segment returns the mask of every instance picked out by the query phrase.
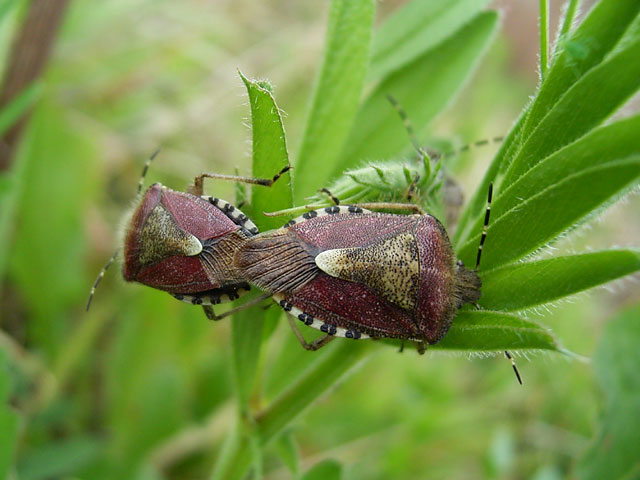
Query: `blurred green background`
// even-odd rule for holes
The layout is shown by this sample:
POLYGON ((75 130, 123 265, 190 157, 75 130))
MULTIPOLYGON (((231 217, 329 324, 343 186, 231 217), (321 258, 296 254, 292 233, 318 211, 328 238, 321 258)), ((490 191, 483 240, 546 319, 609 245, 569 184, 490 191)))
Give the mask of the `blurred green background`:
MULTIPOLYGON (((42 83, 40 95, 12 164, 20 183, 0 255, 0 401, 6 397, 9 407, 0 412, 0 465, 10 465, 8 478, 206 478, 235 420, 230 364, 230 323, 210 323, 201 312, 152 289, 122 283, 116 266, 105 276, 89 313, 83 311, 87 295, 96 274, 119 243, 118 224, 133 201, 142 163, 156 148, 163 147, 147 178, 181 190, 200 171, 250 174, 250 134, 246 91, 235 69, 239 68, 250 77, 270 79, 281 107, 292 160, 296 158, 314 76, 321 57, 328 7, 325 2, 182 1, 113 0, 109 2, 70 2, 42 83), (17 430, 16 444, 9 438, 17 430)), ((505 359, 431 353, 419 358, 412 350, 399 355, 393 348, 379 348, 358 369, 312 407, 264 456, 265 479, 292 478, 286 461, 298 449, 302 471, 329 457, 343 463, 345 479, 419 478, 483 478, 552 480, 566 477, 596 433, 604 399, 589 363, 548 353, 517 358, 525 386, 518 386, 505 359)), ((463 142, 504 134, 536 88, 537 1, 499 3, 503 8, 503 28, 467 87, 434 126, 437 134, 463 142)), ((640 302, 638 283, 628 279, 529 315, 548 325, 569 351, 591 358, 607 323, 619 312, 640 302)), ((563 252, 634 244, 640 237, 640 205, 637 194, 554 246, 563 252)), ((265 345, 259 366, 265 394, 278 389, 278 370, 286 367, 279 352, 296 350, 286 361, 300 361, 305 355, 282 318, 275 333, 265 345)), ((494 150, 487 148, 461 157, 454 169, 466 192, 472 192, 494 150)), ((27 3, 16 1, 0 26, 0 64, 5 65, 12 37, 27 3)), ((218 197, 233 199, 233 185, 215 183, 207 188, 218 197)), ((380 20, 403 2, 387 1, 377 6, 380 20)))

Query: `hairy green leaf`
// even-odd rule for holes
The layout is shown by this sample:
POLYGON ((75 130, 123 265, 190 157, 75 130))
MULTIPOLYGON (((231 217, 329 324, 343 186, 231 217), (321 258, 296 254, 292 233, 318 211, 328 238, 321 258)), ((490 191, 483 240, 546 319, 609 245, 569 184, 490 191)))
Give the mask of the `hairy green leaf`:
MULTIPOLYGON (((289 161, 286 140, 281 116, 270 87, 266 82, 258 82, 248 79, 240 73, 242 79, 247 89, 251 108, 252 140, 253 161, 252 166, 252 175, 257 178, 271 179, 285 167, 289 165, 289 161)), ((253 185, 250 211, 253 212, 252 219, 261 231, 279 227, 283 221, 277 218, 265 217, 261 212, 278 210, 291 207, 293 199, 288 171, 270 187, 253 185)))
POLYGON ((371 64, 369 75, 369 79, 379 79, 400 68, 436 46, 474 17, 488 2, 484 0, 439 0, 426 2, 421 0, 414 0, 397 10, 381 26, 374 34, 371 64))
POLYGON ((592 68, 600 63, 605 56, 616 44, 634 18, 640 11, 640 4, 634 0, 604 0, 597 3, 577 29, 567 38, 562 40, 560 53, 553 59, 552 65, 540 89, 529 113, 522 133, 526 138, 575 82, 592 68))
POLYGON ((611 58, 621 54, 621 50, 626 50, 626 55, 633 57, 633 53, 628 50, 629 44, 638 39, 635 29, 628 26, 637 21, 638 3, 634 0, 603 0, 597 4, 569 37, 561 40, 563 44, 562 53, 557 56, 536 98, 523 112, 505 140, 476 191, 461 215, 459 226, 453 238, 455 245, 468 241, 468 235, 477 233, 471 226, 483 217, 489 183, 493 181, 510 166, 515 155, 521 155, 519 172, 527 165, 542 160, 544 156, 586 133, 610 114, 628 93, 628 87, 638 80, 631 74, 627 75, 623 62, 611 58), (619 76, 626 80, 619 93, 616 83, 619 76), (603 86, 607 87, 602 91, 599 82, 603 76, 608 77, 603 86), (526 139, 528 143, 527 149, 521 153, 521 147, 526 139), (602 98, 608 87, 608 96, 602 98), (615 55, 609 54, 614 48, 615 55), (580 87, 574 84, 581 81, 580 87), (587 73, 591 76, 585 79, 587 73), (541 123, 544 119, 543 129, 541 123))
MULTIPOLYGON (((522 202, 540 192, 555 182, 559 182, 578 171, 582 169, 625 158, 640 151, 640 136, 636 135, 640 127, 640 116, 635 116, 597 129, 539 163, 516 182, 504 190, 495 189, 494 200, 492 207, 492 223, 503 213, 512 209, 516 210, 522 202)), ((472 240, 467 240, 465 246, 477 245, 484 220, 484 215, 475 217, 475 223, 469 225, 467 232, 474 235, 472 240)), ((483 206, 486 207, 487 195, 486 189, 483 193, 483 206)))
POLYGON ((637 60, 640 56, 640 36, 633 42, 592 69, 570 88, 538 125, 523 145, 506 172, 503 184, 510 185, 530 168, 554 152, 567 145, 596 127, 611 114, 640 87, 640 64, 637 60))
POLYGON ((296 166, 295 185, 295 195, 296 203, 302 203, 303 199, 325 183, 331 172, 336 169, 340 151, 354 119, 360 99, 369 60, 371 33, 375 10, 375 2, 371 0, 332 0, 323 64, 316 81, 316 85, 296 166))
MULTIPOLYGON (((552 240, 613 197, 637 179, 640 173, 634 165, 637 159, 633 154, 640 150, 640 138, 637 134, 640 123, 640 115, 598 129, 539 163, 516 182, 503 191, 497 190, 492 207, 492 216, 483 255, 482 266, 486 270, 519 258, 552 240)), ((473 262, 484 220, 478 216, 475 223, 469 230, 473 235, 458 248, 459 257, 467 264, 473 262)))
POLYGON ((393 95, 406 110, 416 131, 420 131, 448 104, 478 63, 498 24, 498 15, 494 12, 486 12, 478 15, 452 36, 430 51, 386 77, 366 100, 359 110, 352 130, 342 155, 342 161, 333 168, 333 174, 338 175, 345 169, 355 167, 365 160, 389 158, 398 154, 406 147, 408 140, 407 132, 396 111, 388 101, 387 95, 393 95))
MULTIPOLYGON (((250 101, 253 139, 253 175, 258 178, 271 178, 289 164, 285 135, 279 110, 272 95, 270 86, 264 82, 251 81, 239 73, 247 89, 250 101)), ((249 398, 253 387, 260 351, 265 314, 264 310, 250 309, 237 313, 232 321, 233 371, 241 411, 248 413, 249 398)), ((277 210, 290 207, 292 203, 292 195, 288 172, 270 187, 252 186, 252 201, 249 211, 253 213, 252 218, 261 230, 276 228, 282 223, 280 219, 262 216, 260 212, 277 210)))
POLYGON ((439 343, 429 348, 435 349, 484 351, 521 350, 551 350, 558 351, 562 350, 555 339, 547 329, 529 320, 524 319, 512 314, 490 311, 476 311, 466 310, 458 312, 448 333, 439 343))
POLYGON ((488 272, 482 275, 482 296, 478 303, 485 308, 506 311, 513 311, 547 303, 630 274, 640 269, 640 250, 609 250, 604 251, 557 257, 532 262, 511 264, 488 272))

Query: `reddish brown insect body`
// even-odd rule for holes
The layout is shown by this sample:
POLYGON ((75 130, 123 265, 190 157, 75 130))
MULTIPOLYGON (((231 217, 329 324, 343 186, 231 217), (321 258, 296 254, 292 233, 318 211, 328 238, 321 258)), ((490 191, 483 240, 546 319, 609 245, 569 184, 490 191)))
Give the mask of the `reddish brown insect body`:
POLYGON ((187 193, 174 191, 160 184, 154 184, 145 192, 139 205, 135 210, 128 224, 124 244, 124 258, 123 275, 125 280, 138 282, 171 293, 179 299, 192 303, 206 305, 214 304, 226 299, 234 300, 241 291, 250 289, 241 272, 234 266, 233 257, 239 245, 258 231, 255 225, 240 211, 225 201, 212 197, 200 197, 187 193), (224 293, 229 298, 221 298, 224 293))
POLYGON ((275 300, 287 311, 306 324, 331 335, 352 338, 383 337, 409 339, 432 344, 438 342, 447 332, 457 310, 466 302, 475 302, 480 296, 480 279, 476 273, 467 269, 457 261, 446 232, 438 220, 430 215, 396 215, 366 212, 357 207, 333 206, 320 211, 310 211, 280 229, 253 237, 241 246, 236 256, 236 264, 251 282, 272 293, 275 300))

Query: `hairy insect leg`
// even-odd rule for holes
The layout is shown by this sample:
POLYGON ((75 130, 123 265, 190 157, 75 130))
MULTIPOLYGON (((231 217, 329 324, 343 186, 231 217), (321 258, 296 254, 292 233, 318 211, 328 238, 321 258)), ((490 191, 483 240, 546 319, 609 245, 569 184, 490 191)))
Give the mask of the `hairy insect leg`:
POLYGON ((212 305, 202 305, 205 314, 209 320, 218 321, 239 312, 256 305, 270 298, 270 295, 264 294, 250 300, 243 304, 237 307, 235 307, 219 315, 215 314, 212 305))
POLYGON ((213 173, 203 173, 196 177, 195 177, 193 185, 189 187, 189 192, 197 196, 203 196, 203 183, 205 178, 209 178, 223 180, 228 180, 238 182, 264 186, 269 187, 273 185, 281 176, 292 168, 290 165, 287 165, 271 179, 258 178, 234 175, 230 175, 213 173))
POLYGON ((315 351, 326 345, 336 337, 327 334, 315 340, 310 343, 306 341, 306 340, 298 328, 296 321, 291 315, 287 315, 288 320, 293 332, 299 341, 303 348, 310 351, 315 351))
POLYGON ((420 355, 424 355, 427 349, 427 343, 424 341, 417 341, 415 342, 414 342, 416 349, 416 350, 420 355))

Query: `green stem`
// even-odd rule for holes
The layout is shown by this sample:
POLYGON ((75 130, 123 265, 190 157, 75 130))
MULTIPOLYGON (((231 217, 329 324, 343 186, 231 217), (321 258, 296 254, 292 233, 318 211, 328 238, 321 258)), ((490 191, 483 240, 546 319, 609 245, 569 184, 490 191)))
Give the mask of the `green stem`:
POLYGON ((253 464, 252 454, 256 448, 252 443, 251 436, 257 434, 261 446, 265 445, 280 433, 301 413, 316 399, 353 369, 364 358, 367 351, 372 348, 371 342, 340 341, 325 348, 331 350, 320 359, 296 382, 273 401, 269 407, 255 417, 254 432, 248 432, 236 441, 227 442, 225 450, 212 475, 211 479, 242 479, 253 464))
POLYGON ((579 0, 568 0, 567 6, 563 22, 560 33, 560 38, 566 37, 566 35, 570 32, 579 4, 579 0))
POLYGON ((544 80, 547 71, 548 63, 548 0, 539 0, 540 34, 540 70, 541 80, 544 80))

